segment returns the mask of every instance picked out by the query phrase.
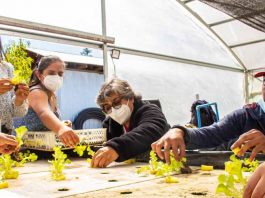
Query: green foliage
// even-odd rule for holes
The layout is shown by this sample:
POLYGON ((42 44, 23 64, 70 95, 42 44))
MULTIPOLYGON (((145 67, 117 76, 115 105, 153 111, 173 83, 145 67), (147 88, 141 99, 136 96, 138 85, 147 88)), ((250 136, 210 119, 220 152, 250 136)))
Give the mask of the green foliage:
POLYGON ((77 145, 73 151, 77 153, 80 157, 83 156, 83 155, 85 151, 85 149, 90 157, 89 158, 88 157, 86 161, 90 164, 92 160, 93 155, 94 157, 95 152, 91 149, 89 145, 84 145, 81 144, 77 145))
POLYGON ((27 152, 24 153, 20 152, 18 154, 18 160, 20 161, 15 163, 16 167, 20 167, 25 166, 23 165, 27 162, 32 162, 37 160, 38 158, 38 156, 34 153, 30 153, 30 152, 28 149, 27 152))
POLYGON ((242 197, 246 183, 247 183, 247 178, 243 176, 243 172, 252 172, 258 167, 259 161, 255 160, 251 162, 246 158, 242 160, 238 158, 237 158, 235 154, 234 154, 230 156, 230 161, 225 162, 225 170, 228 174, 220 174, 218 178, 218 183, 219 183, 216 189, 216 193, 219 194, 219 193, 223 193, 228 196, 232 196, 236 198, 238 198, 242 197))
POLYGON ((73 151, 74 152, 76 152, 80 157, 83 156, 84 152, 85 151, 87 146, 85 145, 77 145, 73 151))
POLYGON ((18 143, 19 148, 23 143, 22 139, 24 135, 28 130, 25 126, 21 126, 15 129, 16 133, 16 140, 18 143))
MULTIPOLYGON (((11 156, 7 154, 4 154, 0 156, 0 162, 1 168, 0 166, 0 171, 3 172, 3 178, 6 179, 15 179, 18 177, 19 173, 18 171, 12 169, 13 166, 18 165, 20 164, 20 162, 17 162, 11 159, 11 156)), ((23 135, 27 132, 27 128, 24 126, 20 126, 19 128, 15 129, 16 133, 16 140, 18 143, 19 148, 23 143, 22 139, 23 135)), ((21 164, 22 165, 27 161, 32 160, 36 158, 36 157, 35 153, 34 155, 26 154, 29 156, 25 156, 25 159, 21 161, 21 164)), ((19 156, 23 156, 23 154, 19 154, 19 156)))
POLYGON ((19 173, 18 171, 12 169, 12 168, 15 164, 15 161, 11 159, 11 156, 7 154, 2 154, 4 155, 0 155, 0 170, 2 173, 2 178, 7 179, 16 179, 18 177, 19 173))
POLYGON ((171 164, 170 165, 161 161, 158 161, 158 159, 154 151, 152 151, 151 150, 150 155, 149 165, 141 167, 137 169, 137 174, 149 174, 147 173, 153 174, 157 176, 166 176, 164 180, 168 183, 178 182, 176 178, 171 176, 171 174, 175 173, 179 173, 181 168, 185 166, 182 164, 186 162, 186 158, 182 158, 181 161, 176 161, 172 153, 170 155, 171 164))
POLYGON ((94 156, 95 152, 91 149, 89 145, 88 144, 87 149, 88 155, 92 157, 89 158, 87 158, 87 162, 91 165, 92 158, 94 156))
POLYGON ((58 181, 59 180, 65 180, 65 176, 63 172, 63 170, 65 166, 65 164, 70 164, 71 162, 68 158, 67 160, 67 155, 65 154, 61 151, 61 147, 53 147, 54 153, 53 155, 54 159, 55 160, 49 161, 52 165, 51 170, 53 179, 58 181))
POLYGON ((245 158, 244 161, 244 165, 242 169, 243 169, 243 172, 254 172, 259 165, 259 161, 257 160, 253 160, 251 163, 250 160, 247 158, 245 158))
POLYGON ((89 154, 92 158, 93 157, 95 153, 90 147, 91 146, 87 146, 87 147, 88 156, 89 154))
POLYGON ((14 67, 14 77, 11 81, 15 84, 24 83, 28 84, 32 73, 31 65, 33 61, 33 59, 27 55, 26 48, 28 45, 29 44, 24 44, 22 40, 20 39, 21 40, 17 43, 14 42, 8 45, 6 52, 6 56, 7 60, 6 61, 11 63, 14 67))

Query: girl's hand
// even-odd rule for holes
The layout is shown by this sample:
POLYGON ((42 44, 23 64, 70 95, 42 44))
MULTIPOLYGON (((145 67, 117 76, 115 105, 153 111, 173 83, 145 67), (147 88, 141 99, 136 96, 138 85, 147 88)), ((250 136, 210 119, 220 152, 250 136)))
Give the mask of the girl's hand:
POLYGON ((23 101, 26 100, 29 94, 29 87, 25 84, 18 84, 17 87, 17 89, 15 93, 16 97, 15 102, 16 106, 18 106, 22 105, 23 101))
POLYGON ((63 144, 69 147, 74 147, 80 142, 79 138, 72 129, 66 126, 64 128, 59 130, 58 135, 60 139, 63 144))

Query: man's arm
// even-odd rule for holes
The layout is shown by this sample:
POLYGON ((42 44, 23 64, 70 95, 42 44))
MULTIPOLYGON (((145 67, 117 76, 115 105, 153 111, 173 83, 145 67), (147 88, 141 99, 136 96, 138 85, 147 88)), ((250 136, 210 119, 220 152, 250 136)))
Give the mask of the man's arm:
POLYGON ((200 128, 186 128, 184 132, 185 136, 185 140, 186 146, 189 150, 190 149, 209 148, 217 146, 228 141, 237 137, 243 133, 243 126, 246 120, 245 117, 245 111, 242 109, 233 112, 224 117, 222 120, 209 126, 200 128))
POLYGON ((204 148, 217 146, 234 138, 238 136, 244 132, 243 127, 246 121, 246 115, 244 109, 239 110, 235 111, 228 115, 223 119, 221 121, 210 126, 197 129, 187 129, 183 127, 179 126, 175 126, 167 133, 161 138, 157 141, 152 144, 152 149, 157 153, 160 158, 165 159, 170 164, 169 155, 169 150, 172 150, 174 155, 175 159, 178 160, 185 155, 186 143, 190 150, 191 149, 200 148, 204 148), (164 153, 162 153, 162 148, 164 148, 164 153))

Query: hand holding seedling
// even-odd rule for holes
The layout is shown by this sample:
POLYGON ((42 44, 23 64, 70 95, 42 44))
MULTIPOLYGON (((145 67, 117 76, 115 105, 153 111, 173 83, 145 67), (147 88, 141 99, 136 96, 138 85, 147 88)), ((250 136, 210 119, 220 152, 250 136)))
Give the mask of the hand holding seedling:
POLYGON ((151 144, 152 149, 161 159, 165 159, 168 164, 170 164, 170 150, 172 150, 173 155, 176 160, 178 161, 183 157, 185 156, 185 150, 184 133, 181 129, 175 128, 174 129, 170 129, 164 136, 155 142, 151 144), (162 152, 162 148, 164 148, 164 153, 162 152))
POLYGON ((26 100, 29 94, 29 87, 25 84, 19 84, 18 83, 17 88, 15 92, 16 97, 15 101, 15 105, 18 106, 22 105, 23 101, 26 100))
POLYGON ((253 129, 245 133, 239 137, 239 138, 231 147, 231 149, 234 149, 238 147, 241 148, 240 151, 236 154, 239 156, 243 156, 245 153, 247 151, 251 149, 252 149, 251 155, 249 159, 251 161, 256 157, 257 153, 261 152, 265 152, 265 135, 261 132, 259 130, 253 129))
POLYGON ((95 168, 97 167, 104 168, 102 167, 107 167, 109 164, 117 159, 119 155, 118 154, 113 148, 107 146, 98 150, 93 157, 91 163, 91 167, 95 168))

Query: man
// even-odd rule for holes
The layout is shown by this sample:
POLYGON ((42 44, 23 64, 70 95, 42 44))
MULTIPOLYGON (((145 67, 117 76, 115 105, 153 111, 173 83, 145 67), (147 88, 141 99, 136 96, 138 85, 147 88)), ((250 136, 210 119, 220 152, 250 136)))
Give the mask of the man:
POLYGON ((241 148, 238 154, 239 156, 243 156, 246 151, 252 148, 252 152, 250 158, 251 162, 253 160, 258 152, 265 152, 265 101, 265 68, 263 68, 262 72, 257 73, 254 77, 263 77, 262 92, 263 99, 256 103, 248 105, 229 114, 221 120, 221 121, 210 126, 196 129, 189 129, 178 125, 174 126, 160 139, 152 144, 152 148, 158 155, 161 159, 165 159, 167 163, 170 163, 169 153, 171 149, 175 158, 177 160, 186 155, 185 154, 185 148, 191 149, 208 148, 217 146, 235 138, 239 138, 231 147, 232 150, 237 147, 241 148), (162 148, 164 148, 164 152, 162 152, 162 148))

